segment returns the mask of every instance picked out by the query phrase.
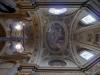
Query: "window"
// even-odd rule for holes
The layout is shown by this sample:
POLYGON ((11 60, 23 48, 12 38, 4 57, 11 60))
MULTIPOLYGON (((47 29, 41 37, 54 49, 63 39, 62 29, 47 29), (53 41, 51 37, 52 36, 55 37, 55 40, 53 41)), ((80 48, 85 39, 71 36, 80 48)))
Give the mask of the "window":
POLYGON ((85 24, 90 24, 96 21, 96 20, 92 15, 88 15, 81 19, 81 21, 85 24))
POLYGON ((49 11, 49 13, 53 14, 58 15, 65 13, 67 10, 67 8, 50 8, 49 11))
POLYGON ((14 28, 19 31, 23 29, 23 26, 25 26, 25 22, 24 24, 21 20, 20 22, 16 22, 14 28))
POLYGON ((24 51, 23 47, 21 43, 17 43, 18 44, 15 44, 14 48, 18 51, 16 52, 22 53, 24 51))
POLYGON ((86 51, 84 51, 79 55, 86 60, 89 60, 94 57, 94 54, 90 52, 86 51))

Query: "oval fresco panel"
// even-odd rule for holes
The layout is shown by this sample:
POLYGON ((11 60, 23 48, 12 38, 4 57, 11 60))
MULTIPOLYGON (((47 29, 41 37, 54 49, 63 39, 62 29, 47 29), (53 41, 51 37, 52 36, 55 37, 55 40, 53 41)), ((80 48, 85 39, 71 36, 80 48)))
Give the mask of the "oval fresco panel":
POLYGON ((49 47, 50 48, 54 51, 58 51, 62 49, 64 49, 65 43, 65 33, 64 29, 62 25, 58 23, 54 23, 50 25, 47 32, 47 43, 49 47))
POLYGON ((63 60, 55 59, 57 60, 51 60, 47 63, 51 66, 66 66, 66 62, 63 60))

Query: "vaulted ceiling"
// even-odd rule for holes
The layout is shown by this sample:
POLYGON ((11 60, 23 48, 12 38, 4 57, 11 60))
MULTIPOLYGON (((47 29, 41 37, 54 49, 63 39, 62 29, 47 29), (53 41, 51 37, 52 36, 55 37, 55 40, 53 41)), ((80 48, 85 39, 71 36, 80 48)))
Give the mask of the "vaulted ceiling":
POLYGON ((74 70, 86 70, 90 68, 95 64, 99 62, 100 62, 100 13, 99 15, 100 11, 99 5, 100 6, 99 0, 92 0, 94 1, 85 0, 38 0, 30 2, 29 0, 15 0, 16 12, 14 13, 0 13, 0 38, 1 36, 0 43, 0 59, 1 59, 6 62, 18 62, 22 65, 25 64, 31 64, 35 66, 38 70, 41 69, 46 69, 51 70, 49 69, 74 70), (58 9, 59 11, 61 8, 65 8, 65 13, 57 14, 56 14, 58 9), (53 9, 57 8, 56 11, 51 10, 51 13, 50 10, 52 7, 53 9), (90 16, 94 22, 93 23, 89 22, 91 21, 91 20, 90 16), (21 25, 21 29, 20 26, 16 27, 16 25, 21 25), (20 49, 16 49, 16 47, 18 48, 20 49), (89 17, 89 19, 86 18, 89 17))

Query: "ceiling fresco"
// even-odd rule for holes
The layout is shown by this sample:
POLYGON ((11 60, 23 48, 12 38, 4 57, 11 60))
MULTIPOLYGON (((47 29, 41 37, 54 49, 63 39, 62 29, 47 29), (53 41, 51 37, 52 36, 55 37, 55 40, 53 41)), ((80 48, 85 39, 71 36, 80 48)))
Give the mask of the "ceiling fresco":
POLYGON ((59 23, 55 22, 51 24, 48 28, 47 35, 46 34, 47 39, 47 43, 49 48, 54 51, 58 52, 60 50, 66 49, 64 48, 65 44, 65 32, 62 24, 61 26, 59 23))
POLYGON ((60 3, 62 4, 66 4, 62 7, 58 6, 60 2, 60 0, 52 1, 54 0, 37 0, 34 4, 34 0, 32 0, 33 4, 31 3, 27 0, 16 0, 17 9, 16 10, 17 12, 12 14, 6 13, 0 13, 0 24, 2 24, 0 28, 1 28, 0 33, 0 37, 4 39, 8 39, 6 43, 2 45, 2 42, 0 42, 0 49, 1 47, 0 54, 0 58, 4 60, 17 62, 21 64, 32 64, 37 69, 35 70, 44 69, 52 69, 75 70, 85 70, 89 68, 95 64, 99 62, 100 56, 100 16, 97 15, 98 11, 93 11, 88 7, 90 3, 94 3, 91 1, 89 2, 85 0, 81 1, 82 0, 68 0, 64 0, 60 3), (56 2, 58 2, 56 6, 52 7, 54 6, 56 2), (68 3, 68 7, 66 6, 68 3), (88 5, 85 4, 88 3, 88 5), (3 24, 4 28, 2 26, 3 24), (83 2, 86 1, 85 3, 83 2), (46 7, 41 7, 44 6, 46 7))

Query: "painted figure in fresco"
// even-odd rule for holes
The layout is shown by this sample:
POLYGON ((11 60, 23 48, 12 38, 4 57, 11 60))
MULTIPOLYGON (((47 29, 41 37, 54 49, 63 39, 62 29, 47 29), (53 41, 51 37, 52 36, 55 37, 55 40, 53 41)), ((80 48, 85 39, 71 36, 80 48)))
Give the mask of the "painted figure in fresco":
POLYGON ((63 48, 64 47, 65 39, 65 33, 63 27, 64 26, 62 26, 58 23, 53 23, 48 30, 48 34, 47 38, 49 47, 55 50, 58 50, 63 48))

